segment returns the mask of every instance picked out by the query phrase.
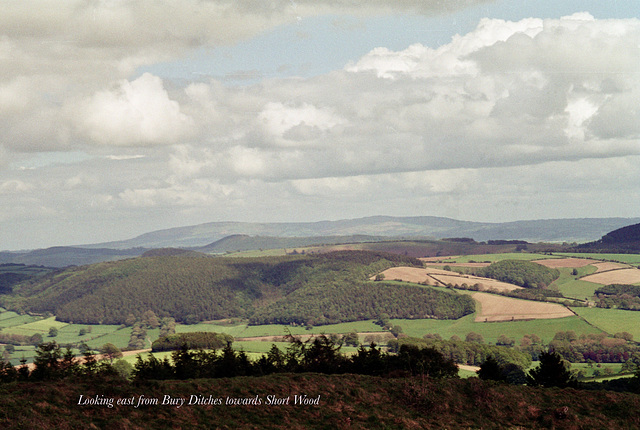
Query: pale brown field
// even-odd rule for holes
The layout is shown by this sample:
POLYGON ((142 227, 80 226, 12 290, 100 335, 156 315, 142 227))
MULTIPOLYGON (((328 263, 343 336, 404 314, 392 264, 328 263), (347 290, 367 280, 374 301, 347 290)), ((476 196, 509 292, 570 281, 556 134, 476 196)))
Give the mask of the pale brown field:
POLYGON ((469 370, 467 371, 477 372, 480 368, 479 366, 465 365, 461 364, 457 364, 458 368, 462 370, 469 370))
POLYGON ((562 305, 550 303, 530 301, 500 296, 492 294, 482 293, 475 293, 471 296, 480 303, 480 308, 475 319, 476 322, 483 322, 540 319, 552 319, 572 316, 575 314, 562 305))
POLYGON ((427 263, 431 266, 443 267, 449 265, 447 266, 454 267, 464 267, 475 268, 486 267, 490 265, 492 263, 486 262, 487 263, 479 262, 481 263, 478 262, 474 263, 427 263))
POLYGON ((487 278, 479 277, 468 275, 462 275, 458 273, 434 268, 395 267, 386 270, 382 272, 386 280, 400 280, 405 282, 422 283, 426 283, 430 285, 444 285, 448 284, 457 285, 467 284, 469 286, 480 284, 483 291, 492 288, 501 291, 510 291, 521 287, 511 284, 487 278))
MULTIPOLYGON (((386 280, 400 280, 405 282, 420 283, 426 282, 432 284, 433 280, 429 277, 429 273, 427 269, 422 268, 408 267, 393 267, 382 272, 386 280)), ((370 278, 374 280, 374 277, 370 278)))
POLYGON ((581 278, 581 280, 607 285, 608 284, 631 284, 640 283, 640 269, 629 268, 629 269, 612 270, 604 272, 597 273, 581 278))
MULTIPOLYGON (((449 284, 458 285, 467 284, 469 287, 479 283, 481 291, 492 289, 500 291, 510 291, 523 288, 513 284, 507 283, 492 279, 468 275, 461 275, 457 274, 453 275, 445 274, 435 274, 431 277, 444 285, 449 284)), ((453 271, 448 273, 454 273, 453 271)))
POLYGON ((587 265, 597 263, 597 260, 586 259, 576 258, 564 258, 560 259, 551 259, 535 260, 532 262, 551 268, 577 268, 587 266, 587 265))
POLYGON ((629 268, 629 265, 624 264, 620 263, 610 262, 601 262, 591 264, 597 268, 596 273, 597 273, 605 271, 621 269, 629 268))

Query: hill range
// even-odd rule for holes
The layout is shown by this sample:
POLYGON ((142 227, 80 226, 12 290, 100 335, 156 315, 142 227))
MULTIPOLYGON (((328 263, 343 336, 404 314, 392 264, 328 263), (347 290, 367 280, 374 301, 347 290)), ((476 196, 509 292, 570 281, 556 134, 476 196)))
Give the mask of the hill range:
POLYGON ((596 241, 608 232, 633 224, 640 223, 640 218, 588 218, 536 220, 493 223, 472 222, 432 216, 412 217, 371 216, 363 218, 332 221, 289 223, 216 222, 154 231, 126 240, 74 246, 62 246, 28 251, 0 252, 0 263, 14 263, 55 267, 89 264, 138 256, 150 249, 173 247, 189 249, 207 253, 221 253, 247 250, 289 248, 325 244, 353 243, 461 237, 471 238, 477 241, 498 240, 522 240, 530 242, 585 242, 596 241))

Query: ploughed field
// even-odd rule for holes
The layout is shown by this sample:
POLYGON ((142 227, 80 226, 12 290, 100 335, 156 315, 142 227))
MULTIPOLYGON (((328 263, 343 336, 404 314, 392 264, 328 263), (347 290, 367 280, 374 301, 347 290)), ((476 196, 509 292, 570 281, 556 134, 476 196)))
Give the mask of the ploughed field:
POLYGON ((531 301, 478 292, 471 295, 480 305, 475 320, 477 322, 490 322, 541 319, 550 319, 574 316, 575 314, 567 308, 561 305, 552 303, 531 301))
POLYGON ((386 280, 398 280, 406 282, 419 283, 424 283, 435 286, 443 286, 449 284, 456 286, 460 286, 465 283, 468 287, 479 283, 480 290, 487 290, 492 288, 501 291, 510 291, 522 288, 509 283, 498 281, 493 279, 469 275, 463 275, 459 273, 435 268, 396 267, 394 267, 381 272, 386 280))

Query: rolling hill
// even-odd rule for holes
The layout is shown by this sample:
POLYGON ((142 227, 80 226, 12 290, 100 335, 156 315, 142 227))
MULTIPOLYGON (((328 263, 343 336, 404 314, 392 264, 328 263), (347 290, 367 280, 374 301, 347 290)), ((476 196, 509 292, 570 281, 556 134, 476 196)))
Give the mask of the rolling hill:
POLYGON ((474 311, 473 300, 466 296, 413 286, 390 286, 383 282, 369 283, 368 277, 394 265, 421 266, 421 261, 399 255, 357 251, 345 251, 316 255, 236 259, 210 256, 190 251, 168 250, 150 252, 141 257, 114 262, 108 262, 56 271, 37 279, 14 286, 13 294, 0 296, 1 305, 11 310, 54 314, 59 321, 93 324, 124 324, 130 315, 139 318, 150 309, 159 317, 173 317, 179 322, 194 323, 199 321, 239 317, 250 318, 254 324, 277 323, 321 325, 341 322, 371 319, 383 314, 398 318, 458 318, 474 311))

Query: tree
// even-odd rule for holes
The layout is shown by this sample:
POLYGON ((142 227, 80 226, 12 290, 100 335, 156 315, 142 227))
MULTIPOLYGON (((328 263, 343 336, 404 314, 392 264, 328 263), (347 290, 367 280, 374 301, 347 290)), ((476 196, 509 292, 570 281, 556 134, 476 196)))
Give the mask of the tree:
POLYGON ((123 356, 122 351, 112 343, 106 343, 100 348, 100 352, 107 357, 110 361, 110 363, 113 363, 114 358, 119 358, 123 356))
POLYGON ((126 361, 121 359, 122 360, 117 360, 113 365, 113 369, 115 370, 118 375, 125 379, 129 379, 131 376, 133 372, 133 367, 130 363, 126 361))
POLYGON ((488 380, 503 381, 506 379, 502 368, 496 359, 492 356, 488 356, 484 362, 480 365, 480 369, 476 372, 479 378, 484 380, 488 380))
POLYGON ((146 329, 142 327, 138 322, 133 328, 131 333, 130 340, 128 344, 128 348, 133 349, 144 349, 146 345, 145 341, 146 341, 147 334, 146 329))
POLYGON ((403 331, 402 327, 398 325, 394 325, 390 330, 391 334, 393 334, 393 336, 397 338, 403 331))
POLYGON ((173 334, 175 334, 175 330, 176 324, 174 318, 166 317, 161 320, 161 325, 160 330, 159 337, 166 336, 173 334))
POLYGON ((57 343, 53 341, 54 342, 42 343, 36 347, 34 361, 35 368, 32 373, 32 377, 39 380, 57 379, 63 377, 67 374, 72 372, 77 365, 75 362, 73 353, 68 347, 64 353, 57 343))
POLYGON ((482 335, 478 333, 474 332, 469 332, 466 336, 465 340, 468 342, 471 342, 484 343, 484 339, 482 335))
POLYGON ((348 346, 352 346, 356 347, 360 344, 359 339, 357 332, 352 332, 347 334, 343 337, 344 344, 348 346))
POLYGON ((49 337, 56 337, 58 334, 58 329, 55 327, 50 327, 48 334, 49 337))
POLYGON ((143 314, 142 318, 142 322, 143 326, 153 329, 156 328, 160 326, 160 322, 158 318, 154 312, 150 310, 148 310, 143 314))
POLYGON ((515 342, 514 338, 509 338, 505 335, 503 334, 499 336, 497 340, 496 345, 506 346, 510 347, 514 346, 515 342))
POLYGON ((614 334, 614 338, 620 338, 630 342, 631 341, 633 341, 633 335, 627 332, 619 332, 614 334))
POLYGON ((559 354, 554 352, 544 352, 539 355, 540 363, 538 367, 530 371, 526 381, 531 385, 535 386, 554 387, 561 387, 574 386, 576 382, 567 365, 559 354))
POLYGON ((125 320, 125 325, 128 326, 133 326, 136 322, 136 318, 133 314, 129 313, 125 320))

